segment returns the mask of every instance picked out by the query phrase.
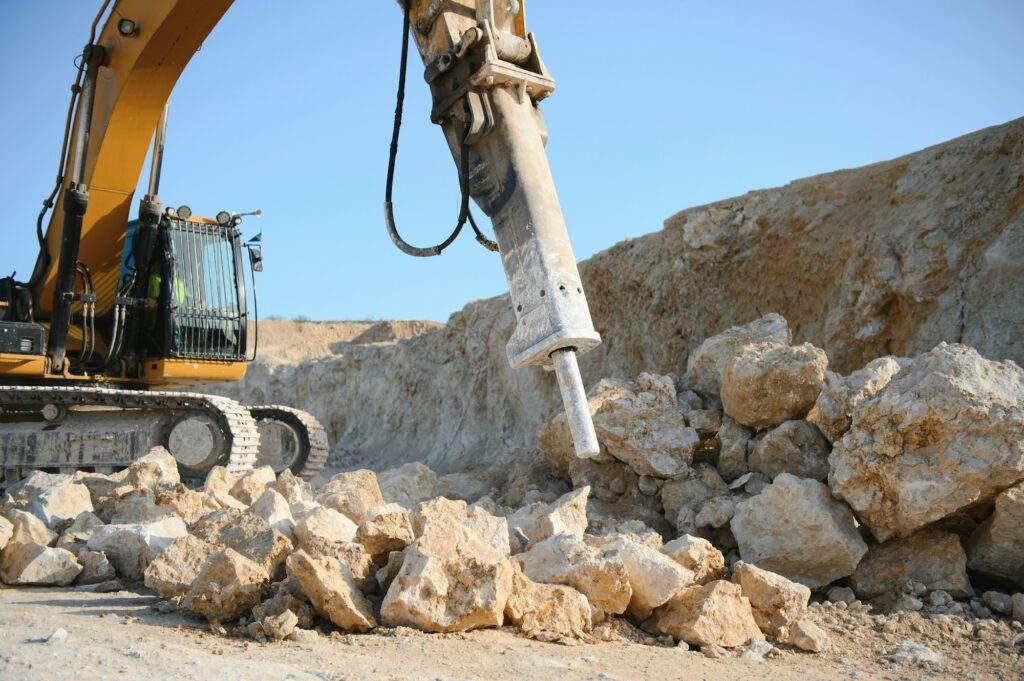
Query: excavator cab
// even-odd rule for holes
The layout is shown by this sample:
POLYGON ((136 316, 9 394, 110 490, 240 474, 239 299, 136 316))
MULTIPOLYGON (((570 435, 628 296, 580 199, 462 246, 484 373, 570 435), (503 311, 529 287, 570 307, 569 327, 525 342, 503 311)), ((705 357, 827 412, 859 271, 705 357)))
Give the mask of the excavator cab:
MULTIPOLYGON (((140 349, 146 360, 177 359, 241 362, 246 359, 248 315, 240 230, 230 216, 219 222, 213 219, 193 217, 186 207, 166 212, 160 219, 158 238, 159 247, 154 250, 154 260, 145 268, 148 278, 143 287, 146 292, 144 307, 135 313, 134 323, 143 326, 145 347, 140 349)), ((121 272, 122 287, 127 287, 138 274, 133 261, 133 242, 139 221, 133 221, 128 225, 121 272)))

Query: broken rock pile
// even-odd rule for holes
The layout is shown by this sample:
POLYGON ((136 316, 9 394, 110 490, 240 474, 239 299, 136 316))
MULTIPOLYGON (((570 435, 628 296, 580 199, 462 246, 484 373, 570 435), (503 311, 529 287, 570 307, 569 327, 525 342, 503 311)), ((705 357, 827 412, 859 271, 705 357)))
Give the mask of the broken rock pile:
MULTIPOLYGON (((939 614, 1012 614, 1013 593, 1024 590, 1024 371, 1012 361, 991 361, 967 346, 943 343, 917 358, 883 357, 845 377, 829 371, 827 354, 810 344, 794 345, 784 318, 771 314, 708 339, 694 351, 681 375, 640 374, 633 382, 606 379, 593 387, 588 398, 602 449, 599 456, 585 460, 575 458, 564 415, 553 416, 538 433, 540 455, 558 477, 591 492, 590 527, 606 527, 632 518, 667 536, 684 535, 664 548, 672 554, 682 542, 697 555, 693 538, 701 538, 726 557, 717 574, 729 574, 753 607, 756 623, 767 635, 812 641, 816 633, 776 613, 799 611, 785 601, 764 600, 753 593, 753 569, 804 588, 804 604, 813 589, 824 596, 839 588, 881 609, 930 610, 939 614), (759 613, 759 603, 771 603, 776 615, 759 613)), ((707 608, 738 613, 739 590, 721 584, 705 587, 699 600, 692 589, 660 606, 645 626, 654 631, 704 638, 691 623, 707 608)), ((730 631, 738 638, 753 630, 744 624, 730 631)))

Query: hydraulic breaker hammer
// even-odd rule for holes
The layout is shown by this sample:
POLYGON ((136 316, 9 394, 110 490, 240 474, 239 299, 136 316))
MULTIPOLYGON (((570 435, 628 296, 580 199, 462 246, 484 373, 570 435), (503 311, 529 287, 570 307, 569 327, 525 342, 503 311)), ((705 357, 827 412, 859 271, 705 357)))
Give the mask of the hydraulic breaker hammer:
MULTIPOLYGON (((506 347, 508 362, 515 368, 537 364, 555 370, 578 457, 598 456, 599 447, 576 357, 601 343, 594 328, 545 151, 547 129, 538 104, 554 91, 554 82, 542 61, 535 37, 525 30, 525 9, 521 0, 399 0, 406 15, 406 42, 410 33, 425 64, 425 77, 433 96, 432 120, 442 127, 460 171, 465 204, 457 232, 468 215, 469 196, 492 221, 516 317, 516 328, 506 347)), ((389 232, 402 248, 394 225, 389 196, 386 209, 389 232)), ((482 244, 487 242, 469 216, 482 244)))

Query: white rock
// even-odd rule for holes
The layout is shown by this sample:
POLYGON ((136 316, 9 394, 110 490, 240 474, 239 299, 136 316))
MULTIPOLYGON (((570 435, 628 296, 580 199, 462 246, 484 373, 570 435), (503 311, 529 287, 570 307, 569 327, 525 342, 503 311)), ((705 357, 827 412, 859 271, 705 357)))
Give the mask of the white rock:
POLYGON ((294 533, 300 546, 309 541, 311 537, 318 537, 331 542, 347 542, 355 540, 358 528, 354 522, 343 514, 331 508, 320 506, 294 526, 294 533))
POLYGON ((908 580, 921 583, 928 591, 942 590, 959 599, 974 594, 966 572, 967 558, 957 535, 937 530, 921 530, 906 538, 892 540, 871 547, 850 577, 850 585, 861 599, 870 599, 894 593, 895 587, 908 580))
POLYGON ((336 474, 316 492, 316 500, 322 504, 348 516, 357 525, 364 521, 364 514, 371 509, 385 503, 375 473, 369 470, 358 470, 336 474))
POLYGON ((824 386, 814 406, 806 419, 816 425, 830 442, 835 442, 849 429, 853 410, 863 401, 883 388, 905 366, 910 363, 910 359, 888 356, 875 359, 863 368, 844 378, 830 371, 826 372, 824 386))
POLYGON ((385 470, 377 475, 379 487, 385 501, 398 503, 409 508, 414 508, 416 504, 432 496, 432 491, 438 479, 437 475, 427 466, 419 462, 411 462, 396 468, 385 470))
POLYGON ((740 351, 744 346, 755 343, 771 342, 786 345, 791 342, 791 334, 785 319, 779 315, 773 313, 742 326, 736 326, 703 341, 688 357, 685 384, 705 394, 719 394, 721 390, 721 376, 727 365, 740 351))
POLYGON ((31 513, 17 509, 10 509, 4 513, 4 517, 11 523, 11 534, 8 543, 36 543, 46 546, 53 546, 59 536, 47 527, 43 521, 31 513))
POLYGON ((305 551, 299 550, 287 558, 287 568, 289 576, 297 579, 299 584, 298 591, 309 598, 316 612, 344 630, 349 631, 365 631, 374 628, 377 624, 370 604, 359 590, 351 573, 345 565, 338 561, 330 558, 313 559, 305 551))
POLYGON ((91 550, 83 547, 78 551, 77 561, 83 568, 74 582, 78 585, 94 585, 106 583, 116 579, 116 571, 103 552, 91 550))
POLYGON ((706 539, 684 534, 678 538, 665 544, 661 551, 667 556, 694 574, 694 579, 697 584, 705 584, 711 581, 725 578, 727 571, 723 554, 706 539))
POLYGON ((808 619, 800 619, 790 628, 788 642, 802 650, 818 653, 828 650, 831 646, 831 638, 817 625, 808 619))
POLYGON ((968 565, 979 572, 1011 580, 1019 586, 1024 587, 1024 482, 1001 492, 996 498, 994 512, 973 534, 968 543, 968 565))
POLYGON ((7 546, 0 555, 0 576, 4 583, 12 585, 32 585, 65 586, 71 583, 82 570, 74 555, 64 549, 52 548, 34 543, 12 543, 7 546))
POLYGON ((827 487, 819 482, 782 473, 760 494, 737 505, 731 524, 743 560, 813 588, 823 586, 852 573, 867 550, 867 546, 857 531, 853 515, 846 506, 832 498, 827 487))
POLYGON ((277 481, 273 469, 269 466, 262 466, 246 472, 237 477, 229 492, 234 497, 247 506, 253 505, 265 491, 267 487, 277 481))
POLYGON ((280 532, 294 543, 296 539, 294 533, 294 521, 288 501, 275 489, 267 487, 262 494, 250 508, 250 512, 266 520, 269 525, 280 532))
POLYGON ((563 495, 549 504, 539 502, 519 509, 506 517, 510 541, 517 553, 527 549, 534 544, 557 534, 570 534, 582 539, 588 525, 587 514, 587 501, 590 490, 589 485, 563 495), (525 544, 519 537, 525 537, 525 544))
POLYGON ((219 550, 217 546, 188 535, 175 540, 149 563, 144 573, 145 586, 156 591, 163 598, 172 598, 185 595, 200 573, 208 558, 219 550))
POLYGON ((42 492, 29 503, 26 510, 42 520, 48 528, 53 529, 87 511, 93 511, 93 506, 88 488, 80 484, 68 483, 52 487, 42 492))
POLYGON ((667 634, 693 645, 704 646, 715 645, 727 648, 743 646, 763 636, 756 624, 748 599, 742 595, 740 586, 719 579, 705 585, 686 588, 665 604, 656 610, 642 627, 649 632, 663 635, 667 634))
POLYGON ((741 424, 757 428, 774 426, 787 420, 803 418, 814 404, 824 384, 824 375, 828 362, 827 357, 823 351, 807 343, 793 347, 770 342, 746 346, 726 367, 722 376, 722 403, 726 413, 741 424))
POLYGON ((830 451, 829 443, 815 425, 803 420, 791 420, 785 422, 768 432, 757 442, 748 458, 749 469, 772 478, 783 472, 790 473, 799 477, 825 481, 829 472, 828 456, 830 451))
POLYGON ((649 616, 654 609, 662 605, 686 587, 695 583, 696 579, 694 572, 684 567, 667 556, 648 546, 635 542, 620 539, 602 546, 604 555, 612 554, 621 561, 626 570, 632 593, 628 608, 629 615, 638 620, 642 620, 649 616))
POLYGON ((937 666, 942 664, 943 660, 943 655, 939 652, 935 651, 928 647, 908 640, 905 640, 900 642, 896 650, 889 656, 891 660, 898 663, 909 664, 917 666, 937 666))
POLYGON ((14 526, 7 518, 0 516, 0 551, 4 548, 13 534, 14 526))
POLYGON ((188 535, 185 523, 177 517, 169 517, 160 521, 146 524, 108 525, 96 529, 85 545, 90 549, 96 551, 103 551, 114 566, 121 577, 130 580, 139 580, 143 578, 145 568, 159 553, 176 539, 188 535))
POLYGON ((833 447, 829 482, 834 494, 847 502, 880 541, 909 535, 917 529, 970 506, 994 499, 1004 488, 1024 478, 1024 371, 1012 362, 991 362, 966 346, 941 344, 930 352, 915 359, 876 394, 860 403, 853 411, 853 426, 833 447))
POLYGON ((526 576, 536 582, 571 586, 584 594, 595 609, 604 613, 619 614, 625 612, 632 598, 632 589, 626 567, 616 554, 591 547, 573 535, 557 535, 535 545, 528 551, 515 556, 526 576))
POLYGON ((787 641, 790 637, 790 628, 807 614, 807 607, 811 593, 808 587, 789 580, 782 576, 741 561, 735 565, 731 581, 741 586, 743 595, 749 599, 756 623, 763 633, 779 641, 787 641))
POLYGON ((672 478, 686 473, 700 439, 696 431, 688 426, 677 402, 675 385, 670 377, 642 373, 634 384, 598 384, 595 389, 608 385, 609 396, 602 400, 593 414, 594 425, 600 441, 611 455, 629 465, 637 474, 663 478, 672 478))

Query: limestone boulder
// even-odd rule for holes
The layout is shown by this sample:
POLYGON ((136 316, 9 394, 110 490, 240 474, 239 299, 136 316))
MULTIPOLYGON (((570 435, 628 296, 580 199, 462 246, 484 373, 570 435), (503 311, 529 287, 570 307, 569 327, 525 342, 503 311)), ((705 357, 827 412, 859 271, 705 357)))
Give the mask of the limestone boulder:
POLYGON ((1024 370, 1012 362, 991 362, 966 346, 944 343, 915 359, 878 392, 853 409, 852 427, 835 445, 831 455, 829 483, 835 495, 847 502, 879 541, 906 536, 932 522, 973 505, 993 500, 1002 490, 1024 478, 1024 370))
POLYGON ((974 594, 966 572, 967 557, 957 535, 939 530, 921 530, 906 538, 892 540, 871 547, 850 577, 850 586, 861 599, 871 599, 886 595, 892 595, 899 584, 905 580, 910 580, 924 584, 929 591, 941 590, 956 598, 964 598, 974 594))
POLYGON ((5 509, 16 508, 24 510, 37 498, 56 488, 71 484, 80 484, 78 479, 74 476, 63 474, 56 474, 35 470, 30 472, 23 478, 5 488, 1 504, 5 509))
POLYGON ((557 535, 532 546, 530 550, 515 556, 524 574, 534 581, 547 584, 561 584, 572 587, 584 594, 594 609, 607 614, 621 614, 627 610, 633 595, 628 572, 620 557, 614 552, 592 547, 573 535, 557 535))
POLYGON ((279 474, 274 482, 268 486, 278 492, 290 505, 301 502, 312 501, 314 497, 312 489, 308 482, 295 476, 290 470, 286 469, 279 474))
POLYGON ((144 572, 144 580, 146 587, 154 590, 163 598, 167 599, 186 595, 192 584, 199 575, 208 558, 219 550, 219 547, 189 535, 175 540, 149 563, 144 572))
POLYGON ((330 541, 318 536, 309 536, 297 548, 304 550, 312 559, 329 558, 341 562, 351 573, 361 591, 365 594, 374 593, 377 589, 376 570, 378 565, 363 545, 355 541, 330 541))
POLYGON ((696 515, 707 501, 715 497, 729 493, 728 486, 714 467, 708 464, 697 464, 685 477, 665 482, 661 487, 660 495, 665 515, 673 526, 680 528, 679 517, 689 518, 688 524, 694 524, 696 515))
POLYGON ((83 547, 78 552, 76 558, 82 569, 75 580, 76 585, 90 585, 99 584, 113 580, 117 578, 116 570, 107 557, 103 552, 91 550, 83 547))
POLYGON ((657 609, 643 625, 645 630, 658 635, 671 635, 676 639, 698 647, 715 645, 727 648, 743 646, 762 636, 754 618, 749 600, 743 596, 741 586, 719 579, 705 585, 686 588, 668 602, 657 609))
POLYGON ((71 584, 82 570, 82 566, 77 562, 74 555, 65 549, 53 548, 38 543, 9 543, 0 555, 0 578, 6 584, 15 585, 64 586, 71 584))
POLYGON ((241 474, 235 480, 229 491, 230 495, 234 497, 247 506, 252 506, 263 493, 267 487, 277 481, 273 469, 269 466, 262 466, 241 474))
POLYGON ((418 503, 431 497, 434 486, 438 480, 436 473, 427 466, 419 462, 411 462, 396 468, 386 470, 378 474, 378 483, 384 500, 389 503, 397 503, 408 508, 414 508, 418 503))
POLYGON ((272 596, 253 608, 252 615, 254 620, 262 620, 279 616, 286 612, 292 612, 297 618, 297 626, 309 629, 314 625, 315 612, 309 600, 300 592, 301 584, 297 578, 289 577, 271 586, 275 591, 272 596))
POLYGON ((188 535, 184 522, 175 517, 169 517, 157 522, 142 524, 108 525, 97 528, 86 543, 87 549, 104 552, 117 571, 118 575, 127 580, 142 580, 145 568, 156 556, 176 539, 188 535))
POLYGON ((750 602, 755 621, 760 629, 765 635, 782 642, 789 640, 792 627, 807 614, 807 607, 811 593, 809 588, 777 574, 741 561, 735 565, 731 581, 741 587, 742 593, 750 602))
POLYGON ((156 494, 154 500, 157 506, 166 509, 189 524, 194 523, 203 517, 222 508, 223 504, 219 502, 210 494, 187 488, 184 484, 179 485, 156 494))
POLYGON ((743 561, 754 564, 812 588, 824 586, 839 578, 851 575, 867 550, 867 546, 856 529, 855 519, 849 508, 834 499, 825 484, 783 473, 759 494, 738 504, 731 525, 743 561))
POLYGON ((371 605, 360 591, 350 571, 339 561, 329 558, 315 559, 301 549, 288 557, 287 564, 288 575, 298 581, 298 591, 310 600, 316 612, 340 628, 347 631, 366 631, 377 626, 371 605))
POLYGON ((815 425, 805 420, 789 420, 769 431, 757 442, 749 456, 748 463, 749 470, 761 473, 772 478, 784 472, 800 477, 823 481, 827 480, 829 469, 828 457, 831 449, 829 442, 815 425))
POLYGON ((421 503, 414 515, 413 526, 417 539, 407 549, 399 572, 390 585, 381 607, 381 618, 389 626, 410 626, 427 631, 440 632, 460 631, 502 625, 505 605, 511 592, 513 567, 509 559, 508 530, 504 518, 496 518, 480 508, 468 509, 464 503, 442 499, 421 503))
POLYGON ((602 554, 615 556, 625 567, 632 593, 627 612, 634 620, 641 621, 647 618, 654 609, 662 605, 686 587, 693 585, 696 581, 694 572, 684 567, 659 551, 646 545, 624 539, 619 539, 602 546, 602 554))
POLYGON ((902 368, 910 363, 910 359, 888 356, 875 359, 863 368, 845 377, 826 370, 824 386, 806 419, 817 426, 829 442, 835 442, 849 429, 853 410, 863 401, 883 388, 902 368))
POLYGON ((14 531, 14 525, 6 518, 0 515, 0 551, 4 548, 12 536, 14 531))
POLYGON ((613 389, 615 394, 603 400, 592 416, 598 437, 610 455, 627 464, 638 474, 662 478, 673 478, 686 474, 700 440, 696 430, 688 426, 677 401, 675 384, 671 377, 644 373, 637 377, 635 384, 629 387, 618 386, 613 389))
POLYGON ((804 651, 818 653, 828 650, 831 646, 831 640, 827 633, 812 621, 806 618, 798 621, 790 628, 789 637, 787 642, 804 651))
POLYGON ((290 505, 286 498, 275 489, 267 487, 249 509, 251 513, 262 518, 273 528, 288 538, 294 544, 296 540, 294 529, 295 524, 290 505))
POLYGON ((505 619, 527 637, 547 641, 562 641, 576 639, 590 640, 592 611, 586 597, 578 591, 570 587, 558 585, 540 584, 529 579, 520 570, 515 570, 512 577, 512 588, 504 609, 505 619))
POLYGON ((565 494, 549 504, 539 502, 521 508, 506 517, 510 541, 514 551, 519 552, 527 549, 536 543, 558 534, 569 534, 582 538, 587 528, 587 502, 590 491, 589 485, 565 494))
POLYGON ((265 570, 272 579, 283 576, 285 559, 294 547, 287 537, 270 527, 266 520, 250 512, 233 509, 223 509, 207 516, 192 526, 191 533, 197 538, 215 545, 231 548, 254 562, 265 570))
POLYGON ((394 551, 389 554, 386 563, 375 572, 375 578, 381 592, 386 594, 391 584, 399 572, 404 561, 406 550, 394 551))
POLYGON ((828 359, 823 351, 807 343, 792 347, 776 343, 760 343, 745 346, 738 355, 728 362, 722 376, 721 400, 726 414, 745 426, 760 428, 775 426, 787 420, 804 418, 814 404, 823 386, 828 359))
POLYGON ((778 314, 771 313, 742 326, 735 326, 705 340, 689 354, 684 384, 701 393, 716 395, 721 392, 721 377, 728 364, 747 345, 762 343, 774 343, 788 346, 792 339, 786 320, 778 314))
POLYGON ((241 475, 241 473, 229 470, 223 466, 214 466, 208 473, 203 488, 211 492, 217 492, 225 494, 229 494, 235 483, 241 475))
POLYGON ((185 607, 213 622, 230 621, 249 613, 261 600, 269 579, 267 572, 259 565, 231 548, 224 548, 210 555, 204 563, 199 573, 189 589, 183 602, 185 607))
POLYGON ((693 573, 695 583, 703 585, 709 582, 725 578, 727 570, 723 554, 709 540, 685 534, 663 545, 662 552, 683 567, 693 573))
POLYGON ((136 460, 124 471, 119 474, 122 484, 135 489, 145 489, 155 494, 162 491, 173 488, 181 482, 177 462, 171 454, 163 447, 158 446, 151 449, 148 454, 136 460))
POLYGON ((8 543, 35 543, 45 546, 53 546, 58 539, 58 535, 47 527, 45 523, 36 516, 26 511, 12 508, 4 512, 4 517, 11 525, 8 543))
POLYGON ((144 524, 158 521, 165 518, 176 516, 170 509, 157 505, 153 493, 146 489, 139 489, 122 496, 112 503, 109 509, 109 523, 118 525, 125 524, 144 524))
POLYGON ((358 470, 336 474, 316 492, 316 501, 347 516, 357 525, 362 522, 367 511, 385 503, 375 472, 368 470, 358 470))
POLYGON ((996 497, 994 512, 972 535, 968 544, 968 564, 972 569, 985 574, 1011 580, 1024 589, 1024 483, 1020 483, 1004 491, 996 497))
POLYGON ((726 414, 718 431, 719 451, 717 466, 718 471, 723 479, 728 482, 732 482, 749 471, 747 460, 747 444, 753 435, 753 430, 740 424, 726 414))
POLYGON ((83 485, 69 482, 65 484, 56 485, 42 491, 28 503, 25 509, 40 519, 51 529, 57 529, 62 525, 66 524, 84 512, 90 512, 94 510, 89 490, 83 485))
POLYGON ((403 550, 415 539, 408 510, 397 503, 389 503, 369 510, 364 516, 364 520, 356 534, 356 539, 374 559, 386 558, 391 552, 403 550))
POLYGON ((331 542, 347 542, 355 540, 358 529, 357 525, 347 516, 331 508, 319 506, 294 526, 294 533, 300 547, 315 537, 331 542))

